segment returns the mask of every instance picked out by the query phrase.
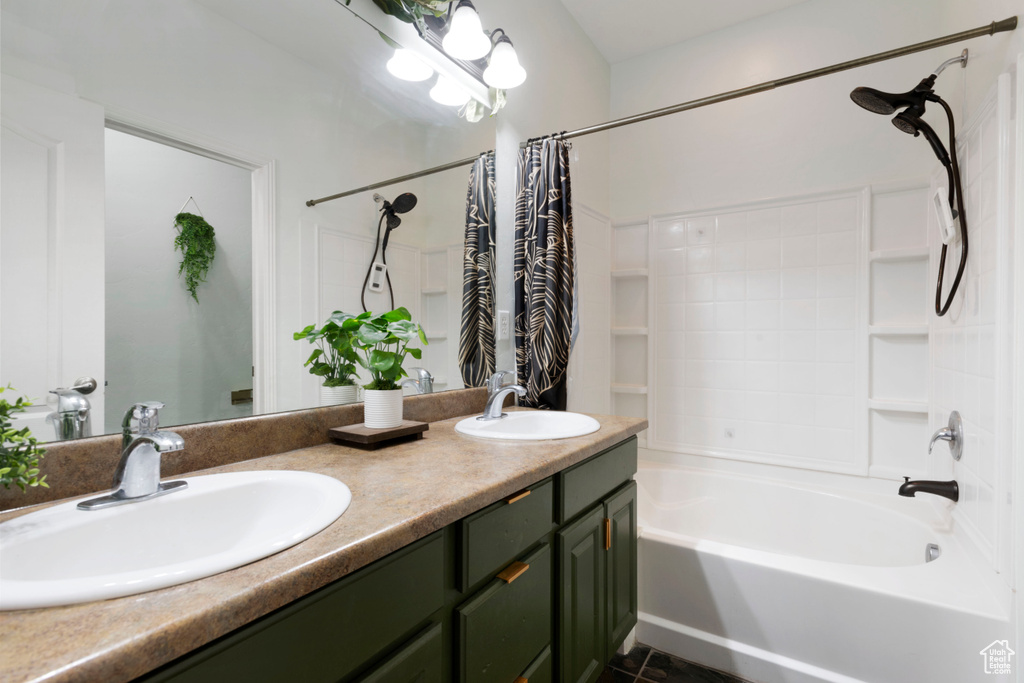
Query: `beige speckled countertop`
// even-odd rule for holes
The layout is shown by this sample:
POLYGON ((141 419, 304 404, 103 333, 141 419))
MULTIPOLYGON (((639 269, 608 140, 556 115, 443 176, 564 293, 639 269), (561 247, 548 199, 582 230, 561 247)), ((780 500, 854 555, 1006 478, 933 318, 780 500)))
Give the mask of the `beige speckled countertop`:
MULTIPOLYGON (((459 417, 431 423, 423 439, 370 452, 329 444, 321 445, 205 470, 200 473, 277 469, 310 471, 332 476, 346 483, 354 493, 351 506, 336 522, 304 542, 257 562, 200 580, 135 596, 71 606, 0 613, 0 681, 127 681, 193 650, 512 493, 583 460, 647 428, 646 419, 595 415, 602 427, 591 435, 556 441, 493 441, 469 438, 453 431, 459 417)), ((7 512, 0 521, 17 515, 7 512)))

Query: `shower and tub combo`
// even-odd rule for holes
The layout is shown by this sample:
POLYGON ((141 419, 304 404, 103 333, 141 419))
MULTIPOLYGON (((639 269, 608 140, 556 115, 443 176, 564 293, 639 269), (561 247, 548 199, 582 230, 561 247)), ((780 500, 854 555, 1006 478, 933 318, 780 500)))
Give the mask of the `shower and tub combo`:
POLYGON ((922 500, 811 487, 652 463, 642 463, 639 472, 639 641, 694 661, 764 683, 905 683, 909 681, 975 681, 980 670, 978 649, 1006 635, 1008 614, 954 534, 949 502, 940 512, 922 500))

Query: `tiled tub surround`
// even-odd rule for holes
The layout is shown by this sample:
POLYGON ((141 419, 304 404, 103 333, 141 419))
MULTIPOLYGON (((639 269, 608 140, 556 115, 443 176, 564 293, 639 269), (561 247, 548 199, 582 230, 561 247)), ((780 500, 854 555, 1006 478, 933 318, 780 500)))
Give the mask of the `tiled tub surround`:
POLYGON ((863 221, 863 192, 850 192, 825 197, 758 204, 744 210, 665 217, 652 221, 652 320, 655 337, 652 347, 651 448, 804 466, 835 471, 857 471, 855 419, 858 390, 855 378, 863 374, 857 351, 859 339, 858 304, 859 229, 863 221))
POLYGON ((647 427, 644 420, 600 415, 601 430, 583 437, 547 442, 507 442, 470 439, 454 432, 455 418, 432 422, 423 439, 368 453, 329 443, 218 467, 205 473, 270 469, 303 470, 332 476, 346 483, 354 493, 351 507, 333 524, 303 543, 252 564, 183 585, 120 599, 63 607, 0 613, 0 680, 127 681, 191 651, 510 494, 600 452, 647 427))
MULTIPOLYGON (((945 445, 939 445, 929 463, 932 477, 959 481, 961 496, 955 512, 955 518, 993 568, 1002 574, 1007 585, 1012 583, 1012 513, 1010 491, 1013 417, 1010 390, 1012 348, 1010 344, 1014 306, 1012 288, 1013 218, 1010 213, 1009 182, 1012 151, 1009 76, 1002 76, 974 117, 959 131, 959 155, 966 200, 970 247, 964 280, 947 316, 930 320, 933 343, 930 368, 934 381, 928 424, 933 431, 946 424, 950 410, 960 411, 966 436, 962 460, 954 464, 945 445)), ((930 280, 936 275, 941 244, 934 238, 931 247, 930 280)), ((947 273, 952 273, 960 253, 958 245, 947 260, 947 273)), ((944 174, 934 176, 933 189, 946 183, 944 174)), ((937 234, 934 216, 929 216, 931 234, 937 234)))

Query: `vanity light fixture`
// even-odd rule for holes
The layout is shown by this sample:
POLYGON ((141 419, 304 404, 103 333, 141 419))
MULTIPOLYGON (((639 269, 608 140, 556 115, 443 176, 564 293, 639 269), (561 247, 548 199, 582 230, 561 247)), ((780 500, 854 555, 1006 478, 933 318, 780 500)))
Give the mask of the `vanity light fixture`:
POLYGON ((460 0, 451 15, 447 33, 442 40, 442 45, 445 52, 453 58, 470 61, 485 57, 491 49, 491 41, 483 30, 480 18, 470 0, 460 0))
POLYGON ((468 102, 471 96, 468 92, 457 83, 443 74, 439 74, 437 81, 430 91, 430 97, 440 104, 460 107, 468 102))
POLYGON ((488 66, 483 73, 483 78, 486 84, 497 89, 511 89, 520 85, 526 80, 526 71, 520 64, 516 53, 511 41, 503 29, 499 28, 491 34, 491 39, 501 33, 491 52, 488 66))
POLYGON ((408 81, 417 82, 427 80, 434 74, 434 70, 412 51, 406 48, 397 48, 394 55, 386 64, 388 71, 397 78, 408 81))

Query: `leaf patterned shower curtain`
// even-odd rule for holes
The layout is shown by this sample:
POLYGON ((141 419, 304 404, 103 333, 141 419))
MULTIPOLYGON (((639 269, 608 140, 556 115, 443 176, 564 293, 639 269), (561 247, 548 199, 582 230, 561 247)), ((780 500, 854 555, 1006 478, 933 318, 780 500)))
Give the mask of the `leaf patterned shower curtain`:
POLYGON ((515 331, 517 380, 527 391, 518 404, 538 408, 565 410, 567 401, 567 371, 570 353, 577 329, 575 288, 576 274, 568 151, 571 145, 561 140, 549 139, 530 144, 520 152, 515 222, 514 276, 515 300, 515 331))
POLYGON ((464 245, 462 311, 458 359, 462 379, 466 387, 481 387, 495 371, 494 292, 495 237, 494 216, 495 177, 494 172, 494 152, 480 155, 471 169, 466 204, 466 227, 464 245))

